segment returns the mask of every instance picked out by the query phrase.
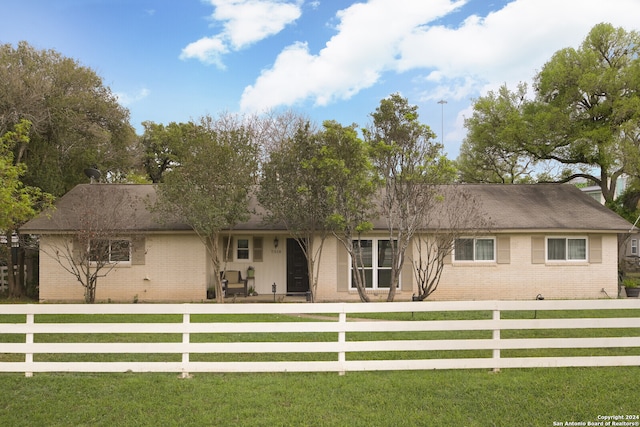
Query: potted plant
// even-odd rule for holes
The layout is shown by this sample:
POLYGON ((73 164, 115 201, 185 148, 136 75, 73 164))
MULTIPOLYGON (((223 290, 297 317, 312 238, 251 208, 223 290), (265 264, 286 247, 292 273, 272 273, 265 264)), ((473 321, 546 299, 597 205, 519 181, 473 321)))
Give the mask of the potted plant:
POLYGON ((247 278, 253 278, 255 274, 255 270, 253 266, 249 266, 247 269, 247 278))
POLYGON ((626 293, 627 297, 639 297, 640 293, 640 287, 638 283, 638 279, 630 278, 625 278, 623 281, 623 285, 625 288, 626 293))

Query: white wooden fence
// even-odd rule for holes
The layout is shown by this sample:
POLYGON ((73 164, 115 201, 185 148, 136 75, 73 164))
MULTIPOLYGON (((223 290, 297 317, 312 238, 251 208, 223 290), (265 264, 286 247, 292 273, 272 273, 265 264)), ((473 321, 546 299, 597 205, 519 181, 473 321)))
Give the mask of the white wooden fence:
MULTIPOLYGON (((8 291, 8 267, 6 266, 0 266, 0 292, 4 292, 8 291)), ((24 276, 26 281, 26 266, 25 268, 25 274, 24 276)), ((14 272, 17 268, 17 266, 14 266, 14 272)))
POLYGON ((26 304, 0 305, 0 372, 25 372, 28 377, 37 372, 177 372, 185 376, 198 372, 335 372, 382 370, 414 370, 479 368, 498 370, 502 368, 611 366, 640 366, 640 311, 633 311, 629 318, 619 314, 626 310, 640 310, 640 299, 624 300, 435 302, 291 304, 69 304, 26 304), (177 314, 182 316, 182 323, 47 323, 38 322, 39 316, 51 314, 136 314, 177 314), (272 341, 275 333, 334 333, 338 339, 328 342, 191 342, 191 333, 268 334, 272 341), (182 342, 64 342, 46 343, 33 339, 40 334, 115 334, 182 334, 182 342), (353 352, 428 352, 441 350, 485 350, 487 357, 459 358, 424 358, 408 360, 359 360, 346 356, 353 352), (501 349, 564 349, 587 348, 635 348, 631 355, 544 357, 501 357, 501 349), (484 320, 411 320, 413 315, 406 315, 407 320, 371 320, 361 319, 363 313, 465 312, 478 310, 492 312, 492 318, 484 320), (101 354, 181 354, 181 361, 60 361, 47 361, 43 354, 101 354), (542 330, 612 329, 622 331, 617 337, 537 338, 501 338, 501 332, 507 330, 542 330), (191 322, 191 316, 202 314, 277 314, 306 316, 305 321, 249 322, 191 322), (417 337, 425 331, 491 331, 491 338, 477 339, 427 339, 417 337), (582 310, 615 310, 607 317, 542 319, 541 312, 548 310, 582 310), (189 356, 200 353, 244 353, 260 355, 260 361, 192 361, 189 356), (373 334, 367 335, 367 341, 350 340, 348 335, 363 332, 410 332, 416 334, 416 339, 372 340, 373 334), (295 361, 263 360, 277 353, 333 353, 330 360, 295 361), (529 318, 505 319, 501 315, 504 311, 529 311, 529 318), (12 355, 24 354, 24 361, 5 361, 12 355), (16 342, 15 334, 24 336, 24 342, 16 342))
POLYGON ((8 289, 8 267, 4 266, 0 266, 0 292, 6 292, 8 289))

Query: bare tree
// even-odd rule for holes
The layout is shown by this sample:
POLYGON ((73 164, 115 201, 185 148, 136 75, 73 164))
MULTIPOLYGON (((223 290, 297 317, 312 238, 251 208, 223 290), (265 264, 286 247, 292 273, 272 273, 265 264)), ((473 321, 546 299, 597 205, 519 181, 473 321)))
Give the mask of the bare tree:
POLYGON ((271 153, 281 150, 283 145, 294 138, 299 129, 309 125, 309 132, 313 134, 318 131, 317 126, 309 117, 302 113, 297 112, 293 110, 270 110, 259 116, 251 116, 246 118, 247 126, 251 128, 260 147, 260 159, 262 163, 268 162, 271 153))
POLYGON ((125 236, 135 227, 137 203, 123 185, 99 184, 78 185, 59 202, 64 205, 65 215, 56 215, 54 211, 50 217, 62 234, 62 238, 52 239, 50 243, 41 246, 41 251, 53 259, 66 271, 75 277, 84 288, 84 299, 86 303, 95 303, 98 278, 107 276, 119 262, 130 261, 132 254, 132 241, 125 236))
POLYGON ((423 220, 423 232, 416 234, 414 241, 417 256, 412 260, 415 278, 418 285, 418 295, 413 298, 422 301, 436 291, 445 265, 445 261, 451 254, 456 240, 462 238, 472 238, 488 231, 492 226, 492 221, 482 208, 481 202, 461 185, 449 185, 440 187, 438 192, 433 193, 431 207, 427 212, 423 220))

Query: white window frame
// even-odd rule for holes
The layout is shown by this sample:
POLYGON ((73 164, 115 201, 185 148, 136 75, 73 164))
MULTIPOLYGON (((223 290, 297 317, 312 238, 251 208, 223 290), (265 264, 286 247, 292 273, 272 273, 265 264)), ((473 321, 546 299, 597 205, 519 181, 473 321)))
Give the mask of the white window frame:
POLYGON ((633 255, 637 255, 638 253, 638 239, 632 239, 631 242, 631 254, 633 255))
MULTIPOLYGON (((132 244, 131 239, 125 238, 106 238, 104 239, 93 239, 96 241, 108 241, 109 248, 108 249, 108 260, 96 260, 91 258, 91 246, 89 248, 89 262, 93 263, 106 262, 106 264, 121 264, 130 265, 132 260, 132 244), (112 260, 112 246, 113 242, 128 242, 128 260, 112 260)), ((91 243, 89 241, 89 246, 91 243)))
POLYGON ((587 263, 589 258, 589 239, 585 236, 547 236, 545 239, 545 258, 546 262, 551 263, 587 263), (583 240, 585 243, 585 254, 584 259, 579 258, 573 259, 568 258, 568 240, 583 240), (549 259, 549 240, 560 240, 565 239, 565 255, 564 259, 549 259))
POLYGON ((462 264, 467 263, 496 263, 497 257, 497 247, 496 238, 492 236, 465 237, 465 236, 455 239, 453 243, 454 247, 452 253, 452 259, 453 263, 458 263, 462 264), (457 240, 473 240, 473 259, 469 260, 460 260, 456 259, 456 254, 455 241, 457 240), (493 243, 493 252, 492 259, 484 260, 478 260, 476 256, 476 242, 479 240, 491 240, 493 243))
POLYGON ((237 236, 233 239, 234 243, 233 245, 234 247, 234 255, 235 261, 240 262, 251 262, 252 258, 252 241, 253 239, 249 236, 237 236), (241 258, 238 256, 240 250, 247 251, 247 258, 241 258), (243 241, 247 240, 247 247, 240 247, 240 243, 241 239, 243 241))
MULTIPOLYGON (((388 238, 381 237, 379 238, 372 238, 360 239, 360 241, 372 241, 372 260, 371 267, 365 267, 365 269, 372 271, 372 286, 364 288, 368 291, 381 290, 388 291, 391 287, 380 287, 378 284, 378 270, 387 270, 391 271, 393 267, 378 267, 379 243, 381 241, 389 241, 388 238)), ((356 290, 356 286, 353 282, 353 268, 352 259, 350 255, 349 260, 349 290, 356 290)), ((396 290, 401 288, 402 275, 400 275, 396 290)), ((358 241, 354 240, 354 246, 358 241)))

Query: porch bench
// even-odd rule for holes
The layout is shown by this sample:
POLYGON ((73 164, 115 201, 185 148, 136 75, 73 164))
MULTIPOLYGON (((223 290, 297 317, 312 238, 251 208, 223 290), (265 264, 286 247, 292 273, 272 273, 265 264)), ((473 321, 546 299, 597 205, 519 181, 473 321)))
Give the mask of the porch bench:
POLYGON ((246 297, 248 295, 247 282, 247 278, 243 279, 241 276, 241 272, 236 270, 228 270, 221 273, 221 277, 223 281, 223 285, 225 292, 226 296, 242 294, 246 297))

